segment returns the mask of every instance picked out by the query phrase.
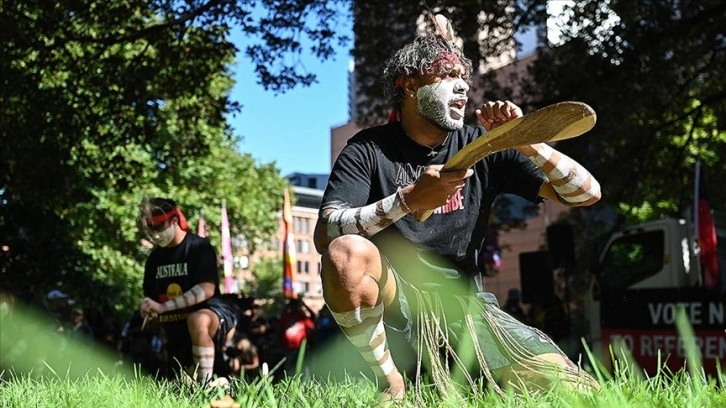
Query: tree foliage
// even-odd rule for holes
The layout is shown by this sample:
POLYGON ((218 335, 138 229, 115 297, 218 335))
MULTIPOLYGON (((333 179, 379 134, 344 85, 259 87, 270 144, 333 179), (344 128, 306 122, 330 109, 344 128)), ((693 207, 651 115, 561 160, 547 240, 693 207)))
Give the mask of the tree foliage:
POLYGON ((120 310, 136 307, 144 255, 136 222, 138 203, 143 196, 161 195, 176 199, 192 223, 203 211, 213 243, 219 244, 220 203, 225 200, 234 232, 253 244, 275 232, 284 181, 273 164, 257 164, 250 155, 236 152, 237 139, 227 124, 227 116, 241 109, 228 95, 232 85, 230 67, 237 50, 229 40, 230 28, 237 27, 252 40, 244 55, 255 66, 261 84, 271 91, 283 92, 299 84, 310 85, 316 78, 306 71, 299 58, 308 52, 321 59, 331 56, 334 42, 346 40, 334 31, 346 10, 346 2, 202 1, 93 1, 81 3, 63 0, 55 2, 5 2, 0 12, 2 46, 0 106, 0 245, 0 281, 11 290, 33 289, 40 294, 58 286, 99 308, 120 310))
MULTIPOLYGON (((598 126, 585 136, 557 145, 587 165, 601 182, 605 202, 617 208, 627 223, 664 217, 683 216, 693 203, 695 161, 702 160, 706 182, 714 188, 724 168, 720 158, 726 153, 726 81, 720 71, 726 62, 726 40, 722 28, 726 23, 726 4, 719 1, 686 2, 674 1, 579 1, 566 11, 570 19, 563 33, 563 43, 540 53, 532 69, 528 86, 540 105, 570 99, 585 101, 598 113, 598 126)), ((726 192, 722 189, 710 188, 711 200, 715 208, 723 209, 726 192)))
POLYGON ((446 1, 424 2, 387 2, 388 6, 356 1, 356 81, 362 95, 356 108, 362 125, 383 123, 390 108, 385 105, 379 79, 383 63, 393 51, 416 35, 416 23, 424 11, 441 12, 449 17, 456 31, 463 39, 464 52, 474 61, 475 74, 485 57, 501 54, 516 45, 508 35, 534 28, 538 35, 536 58, 525 74, 496 78, 497 72, 476 74, 469 104, 469 122, 476 122, 470 112, 485 100, 514 98, 528 111, 564 100, 578 100, 590 104, 598 114, 598 125, 582 137, 558 143, 558 148, 585 165, 601 183, 603 190, 602 204, 617 209, 623 222, 635 222, 667 216, 683 216, 693 202, 694 162, 701 160, 713 207, 723 210, 726 190, 714 188, 724 167, 720 159, 726 152, 725 78, 722 74, 726 44, 722 27, 726 26, 726 3, 716 0, 696 2, 668 1, 585 0, 574 2, 566 9, 561 42, 553 46, 547 40, 547 1, 524 0, 515 2, 446 1), (502 35, 490 35, 477 39, 478 30, 502 35))
POLYGON ((480 60, 476 55, 490 55, 507 46, 511 46, 511 36, 487 36, 479 38, 478 33, 481 27, 494 27, 501 32, 510 32, 515 28, 513 16, 508 10, 509 0, 500 0, 483 2, 474 0, 454 1, 450 0, 438 1, 416 1, 394 0, 383 3, 360 1, 354 1, 354 32, 356 40, 353 52, 355 59, 356 89, 363 97, 357 98, 356 109, 357 122, 364 126, 383 124, 391 111, 383 97, 383 90, 380 79, 385 61, 397 50, 416 36, 420 29, 431 30, 430 18, 436 13, 441 13, 447 16, 451 22, 457 35, 462 38, 462 46, 472 60, 475 73, 480 69, 480 60))

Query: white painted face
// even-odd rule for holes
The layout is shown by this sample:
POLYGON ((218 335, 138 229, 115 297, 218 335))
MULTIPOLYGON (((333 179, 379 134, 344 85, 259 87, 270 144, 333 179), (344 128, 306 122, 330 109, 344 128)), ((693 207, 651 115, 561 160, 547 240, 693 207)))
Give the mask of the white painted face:
POLYGON ((431 84, 424 85, 418 88, 417 93, 417 109, 419 114, 434 124, 445 130, 450 131, 457 130, 463 127, 465 107, 467 100, 466 94, 470 87, 458 73, 463 71, 462 67, 458 65, 459 69, 454 69, 450 75, 443 78, 439 78, 431 84))
POLYGON ((166 247, 170 244, 173 239, 175 235, 175 224, 171 223, 165 230, 156 232, 152 232, 149 236, 152 242, 161 247, 166 247))

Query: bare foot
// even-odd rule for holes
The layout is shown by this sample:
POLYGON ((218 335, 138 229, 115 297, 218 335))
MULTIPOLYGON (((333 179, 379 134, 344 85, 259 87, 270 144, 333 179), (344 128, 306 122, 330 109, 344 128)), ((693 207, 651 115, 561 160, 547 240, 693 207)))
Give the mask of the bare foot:
POLYGON ((394 371, 386 377, 385 381, 381 381, 380 387, 379 398, 380 406, 385 406, 389 403, 402 400, 405 394, 405 383, 403 377, 398 371, 394 371))

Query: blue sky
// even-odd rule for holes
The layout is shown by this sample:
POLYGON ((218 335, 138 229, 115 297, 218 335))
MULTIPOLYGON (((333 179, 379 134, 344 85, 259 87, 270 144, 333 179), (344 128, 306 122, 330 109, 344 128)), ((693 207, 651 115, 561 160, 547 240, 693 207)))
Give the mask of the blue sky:
MULTIPOLYGON (((260 163, 275 162, 284 177, 292 172, 313 173, 328 173, 330 169, 330 129, 349 121, 348 101, 348 67, 352 42, 345 48, 338 47, 334 57, 324 62, 318 61, 315 57, 307 55, 302 57, 306 71, 317 74, 317 83, 307 87, 299 86, 283 94, 276 95, 257 84, 257 78, 249 61, 242 53, 244 49, 244 38, 237 32, 232 35, 233 41, 241 51, 234 68, 236 84, 230 97, 243 105, 240 113, 228 119, 235 135, 243 137, 238 150, 243 153, 249 153, 260 163)), ((349 23, 345 28, 352 39, 352 27, 349 23)))
MULTIPOLYGON (((350 54, 351 41, 346 48, 337 47, 335 56, 322 63, 312 56, 304 55, 303 60, 306 70, 317 75, 317 83, 307 87, 299 86, 283 94, 276 95, 271 91, 265 91, 262 86, 257 84, 257 78, 249 61, 244 55, 245 38, 236 30, 232 35, 232 40, 240 50, 234 70, 236 84, 230 97, 243 105, 241 112, 228 120, 236 135, 243 137, 238 149, 243 153, 249 153, 260 163, 274 162, 284 176, 295 172, 308 173, 328 173, 330 169, 330 129, 347 122, 349 118, 348 95, 348 66, 352 58, 350 54)), ((534 49, 534 30, 517 35, 525 44, 521 52, 523 56, 534 49)), ((352 22, 348 21, 343 30, 352 39, 352 22)))

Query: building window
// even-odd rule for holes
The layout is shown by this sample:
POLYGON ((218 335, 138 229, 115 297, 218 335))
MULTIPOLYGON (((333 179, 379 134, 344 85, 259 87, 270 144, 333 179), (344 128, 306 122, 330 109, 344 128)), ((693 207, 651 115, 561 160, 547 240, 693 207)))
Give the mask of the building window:
POLYGON ((302 272, 302 261, 298 261, 296 262, 297 272, 300 273, 302 272))
POLYGON ((310 289, 310 283, 308 282, 304 282, 304 293, 308 293, 310 289))
POLYGON ((293 228, 295 233, 300 233, 301 231, 301 221, 300 217, 293 217, 293 228))
POLYGON ((305 274, 309 274, 309 263, 310 262, 306 261, 304 263, 304 272, 305 274))
POLYGON ((301 221, 301 233, 308 234, 309 234, 310 230, 310 220, 307 218, 302 218, 301 221))
POLYGON ((305 254, 310 253, 310 242, 307 240, 301 240, 301 250, 300 252, 305 254))

